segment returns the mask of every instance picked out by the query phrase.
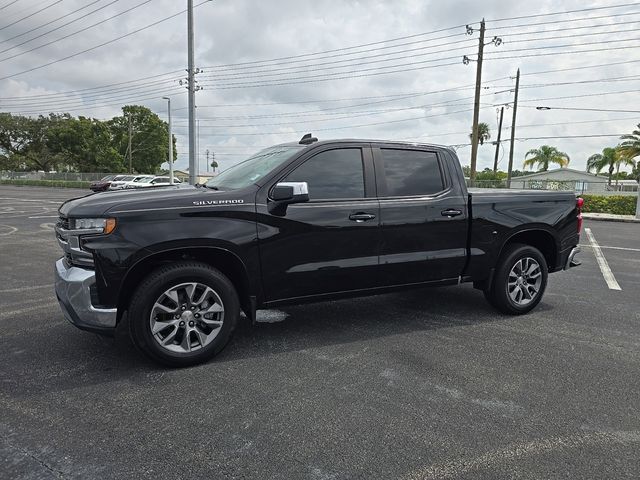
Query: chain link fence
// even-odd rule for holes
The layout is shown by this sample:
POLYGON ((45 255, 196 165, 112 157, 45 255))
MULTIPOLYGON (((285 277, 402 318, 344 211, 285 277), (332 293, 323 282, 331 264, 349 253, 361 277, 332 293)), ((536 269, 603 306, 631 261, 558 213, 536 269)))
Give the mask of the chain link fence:
MULTIPOLYGON (((511 179, 511 189, 526 189, 541 190, 564 191, 573 191, 579 194, 610 195, 637 195, 639 183, 634 180, 621 180, 617 181, 613 180, 610 185, 607 181, 563 180, 518 180, 518 176, 511 179)), ((507 188, 506 180, 476 180, 476 188, 507 188)))

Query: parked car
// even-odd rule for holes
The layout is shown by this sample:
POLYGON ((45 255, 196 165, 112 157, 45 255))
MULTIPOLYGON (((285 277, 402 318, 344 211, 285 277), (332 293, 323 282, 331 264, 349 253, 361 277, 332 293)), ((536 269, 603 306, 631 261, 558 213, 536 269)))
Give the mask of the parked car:
POLYGON ((126 184, 132 181, 137 177, 133 175, 126 175, 124 176, 120 176, 113 180, 110 185, 109 190, 120 190, 125 188, 126 184))
POLYGON ((139 188, 141 184, 145 184, 144 183, 149 181, 154 178, 156 178, 152 175, 141 175, 143 176, 139 176, 135 177, 132 181, 127 182, 124 186, 125 189, 128 189, 139 188))
POLYGON ((91 183, 89 187, 92 191, 97 192, 105 191, 109 189, 112 180, 116 179, 116 175, 107 175, 99 180, 91 183))
MULTIPOLYGON (((155 176, 143 181, 141 181, 136 184, 136 188, 152 187, 169 186, 171 185, 170 178, 167 176, 155 176)), ((180 180, 174 177, 174 185, 179 185, 183 183, 180 180)))
POLYGON ((468 189, 455 151, 441 146, 365 140, 318 141, 305 135, 300 142, 278 145, 264 150, 209 180, 203 187, 188 189, 148 189, 120 194, 97 194, 65 202, 59 209, 60 218, 55 230, 64 255, 55 265, 55 289, 64 317, 81 329, 112 335, 126 312, 131 336, 139 348, 153 360, 177 367, 209 360, 227 344, 243 312, 254 322, 257 309, 428 286, 449 285, 471 282, 498 311, 515 315, 528 313, 542 300, 549 274, 578 266, 582 200, 572 192, 468 189))

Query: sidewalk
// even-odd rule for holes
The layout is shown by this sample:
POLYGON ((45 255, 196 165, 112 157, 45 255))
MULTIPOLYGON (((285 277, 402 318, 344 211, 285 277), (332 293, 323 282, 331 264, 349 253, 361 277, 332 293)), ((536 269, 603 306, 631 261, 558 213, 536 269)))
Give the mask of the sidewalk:
POLYGON ((640 219, 635 218, 635 216, 631 215, 619 215, 604 213, 583 213, 582 215, 584 219, 589 220, 604 221, 623 222, 636 223, 640 223, 640 219))

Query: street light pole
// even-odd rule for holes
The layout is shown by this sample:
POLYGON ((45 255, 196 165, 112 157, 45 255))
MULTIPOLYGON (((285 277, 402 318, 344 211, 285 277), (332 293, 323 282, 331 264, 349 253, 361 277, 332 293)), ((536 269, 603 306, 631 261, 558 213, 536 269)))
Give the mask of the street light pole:
POLYGON ((169 144, 169 158, 168 156, 169 170, 170 184, 173 185, 174 183, 173 160, 173 140, 172 131, 171 108, 171 101, 170 97, 161 97, 167 100, 168 106, 168 122, 169 144))
POLYGON ((189 145, 189 184, 195 185, 197 178, 197 174, 195 134, 195 80, 194 57, 194 42, 193 9, 193 0, 188 0, 187 5, 188 41, 188 109, 189 113, 188 117, 189 145))

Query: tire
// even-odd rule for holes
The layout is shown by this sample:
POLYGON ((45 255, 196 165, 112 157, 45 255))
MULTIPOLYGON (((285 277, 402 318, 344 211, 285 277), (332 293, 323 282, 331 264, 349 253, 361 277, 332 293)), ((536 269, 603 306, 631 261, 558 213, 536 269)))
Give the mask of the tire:
POLYGON ((129 329, 133 342, 142 352, 154 361, 173 367, 183 367, 205 362, 220 352, 228 342, 237 324, 240 312, 238 295, 231 281, 219 271, 209 265, 198 262, 180 262, 158 268, 148 275, 136 289, 129 306, 129 329))
POLYGON ((485 297, 492 306, 504 313, 518 315, 527 313, 537 306, 544 294, 546 288, 548 276, 548 268, 545 258, 539 250, 531 246, 522 244, 511 244, 505 248, 499 260, 490 289, 484 291, 485 297))

